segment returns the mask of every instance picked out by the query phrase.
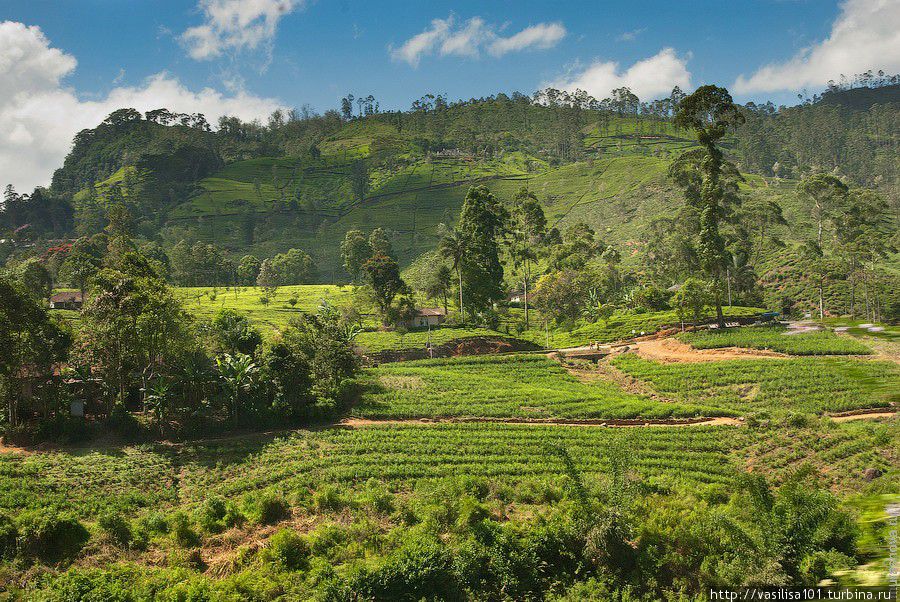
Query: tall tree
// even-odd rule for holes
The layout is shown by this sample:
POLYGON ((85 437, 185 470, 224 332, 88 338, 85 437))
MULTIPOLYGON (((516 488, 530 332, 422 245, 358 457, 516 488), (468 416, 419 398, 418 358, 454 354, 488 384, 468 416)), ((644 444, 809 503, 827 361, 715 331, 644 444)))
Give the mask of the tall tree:
POLYGON ((53 364, 65 358, 70 342, 68 334, 49 316, 41 301, 37 300, 20 285, 0 275, 0 373, 0 398, 7 402, 5 419, 13 426, 19 423, 19 409, 22 401, 20 391, 24 379, 49 378, 53 364))
POLYGON ((721 178, 723 170, 724 156, 718 144, 726 133, 744 121, 744 117, 726 89, 707 84, 681 100, 675 119, 676 126, 694 131, 703 152, 703 157, 700 163, 701 184, 700 189, 700 226, 698 250, 703 269, 714 281, 714 296, 719 327, 724 327, 724 318, 721 301, 721 285, 723 280, 725 257, 725 242, 719 230, 719 223, 724 213, 723 202, 725 194, 721 178))
POLYGON ((441 255, 450 261, 453 269, 456 273, 458 282, 458 307, 461 318, 464 312, 463 296, 463 281, 462 268, 463 260, 469 248, 469 240, 459 229, 451 229, 442 224, 442 228, 443 234, 441 238, 439 248, 441 255))
POLYGON ((390 257, 396 260, 397 258, 395 253, 387 231, 379 226, 371 232, 368 240, 372 256, 380 254, 390 257))
POLYGON ((396 295, 404 290, 405 284, 400 276, 399 264, 392 258, 382 254, 376 254, 365 263, 364 270, 367 274, 374 293, 375 299, 383 319, 387 320, 389 309, 396 295))
POLYGON ((817 233, 816 242, 821 248, 823 245, 823 232, 824 224, 832 217, 832 212, 845 203, 848 191, 847 185, 835 176, 828 174, 816 174, 801 181, 797 188, 803 195, 811 200, 813 205, 812 211, 817 223, 817 233))
POLYGON ((354 282, 359 282, 363 266, 373 254, 371 245, 368 238, 359 230, 350 230, 345 235, 344 239, 341 244, 340 250, 344 268, 354 282))
POLYGON ((527 329, 529 323, 529 295, 532 265, 537 260, 539 250, 543 243, 547 230, 547 222, 542 208, 535 194, 524 187, 516 195, 513 200, 509 230, 511 235, 511 242, 509 250, 514 266, 522 269, 524 296, 525 324, 527 329))
POLYGON ((473 311, 486 310, 503 297, 503 267, 500 261, 499 242, 506 229, 508 218, 508 212, 491 192, 484 186, 477 186, 470 189, 465 198, 459 220, 458 228, 469 242, 469 249, 462 259, 462 275, 469 292, 470 306, 473 311))

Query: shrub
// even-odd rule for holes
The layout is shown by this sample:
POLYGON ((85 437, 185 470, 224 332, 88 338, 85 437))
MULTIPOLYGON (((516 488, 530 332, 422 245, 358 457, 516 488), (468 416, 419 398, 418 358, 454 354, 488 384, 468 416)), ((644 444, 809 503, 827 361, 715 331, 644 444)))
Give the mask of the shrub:
POLYGON ((184 512, 178 512, 172 516, 171 524, 171 528, 173 539, 178 546, 186 548, 198 546, 200 542, 200 538, 193 529, 189 518, 184 512))
POLYGON ((98 525, 109 538, 117 545, 122 547, 126 547, 132 542, 133 536, 132 530, 129 522, 119 513, 115 511, 108 511, 100 516, 98 520, 98 525))
POLYGON ((462 598, 462 592, 453 566, 452 557, 440 542, 428 539, 416 539, 393 553, 379 569, 369 572, 362 572, 356 576, 351 584, 351 589, 363 597, 377 600, 414 601, 423 600, 453 600, 462 598))
POLYGON ((162 512, 154 512, 140 519, 138 524, 140 530, 144 531, 151 534, 168 534, 170 527, 167 517, 162 512))
POLYGON ((10 560, 15 556, 16 548, 16 541, 18 536, 18 532, 15 525, 10 518, 3 514, 0 514, 0 560, 10 560))
POLYGON ((314 504, 317 510, 322 511, 338 511, 348 505, 346 497, 340 488, 330 484, 326 484, 314 493, 313 498, 314 504))
POLYGON ((366 485, 366 491, 363 497, 363 503, 369 506, 376 512, 383 515, 387 515, 393 512, 395 508, 394 505, 393 496, 384 486, 374 479, 370 479, 366 485))
POLYGON ((18 544, 19 551, 26 557, 35 558, 48 563, 57 563, 72 559, 81 549, 89 538, 89 533, 77 518, 67 514, 56 514, 51 511, 45 511, 24 516, 20 520, 18 544))
POLYGON ((269 561, 287 570, 299 570, 305 565, 310 553, 310 547, 306 539, 291 529, 281 529, 270 538, 268 547, 265 554, 269 561))
POLYGON ((217 496, 214 496, 207 499, 199 510, 197 518, 200 526, 203 530, 209 533, 220 533, 226 529, 232 527, 237 526, 243 523, 245 519, 241 512, 234 503, 217 496))
POLYGON ((250 521, 256 524, 273 524, 282 520, 288 516, 290 512, 290 507, 281 495, 266 492, 252 494, 246 497, 244 501, 244 513, 250 521))

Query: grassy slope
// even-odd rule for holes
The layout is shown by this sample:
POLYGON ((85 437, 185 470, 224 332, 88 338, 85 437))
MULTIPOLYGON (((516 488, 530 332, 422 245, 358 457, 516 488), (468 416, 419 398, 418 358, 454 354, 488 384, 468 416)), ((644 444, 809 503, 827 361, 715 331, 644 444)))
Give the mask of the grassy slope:
POLYGON ((263 291, 258 287, 187 287, 175 288, 176 294, 182 301, 186 310, 197 318, 210 319, 221 309, 230 309, 248 317, 256 326, 266 332, 285 326, 292 316, 296 316, 301 312, 314 312, 323 301, 339 306, 349 304, 352 294, 352 288, 327 285, 298 285, 278 287, 267 304, 262 303, 263 291), (298 300, 294 306, 289 303, 292 297, 298 300))
POLYGON ((473 161, 458 159, 424 160, 410 143, 385 124, 355 122, 321 145, 322 157, 261 158, 236 162, 201 182, 198 194, 175 209, 163 230, 164 239, 172 244, 184 236, 216 241, 238 254, 250 251, 266 256, 296 245, 312 252, 327 276, 333 269, 341 279, 338 245, 348 228, 370 230, 375 224, 393 230, 394 245, 405 264, 435 245, 437 223, 454 221, 469 185, 481 181, 503 198, 510 198, 520 186, 528 184, 544 202, 550 223, 562 227, 579 219, 589 222, 610 241, 622 245, 635 244, 643 227, 653 218, 674 208, 680 199, 665 177, 669 156, 692 144, 668 129, 639 132, 651 139, 637 139, 634 119, 615 119, 608 128, 586 127, 587 161, 553 168, 541 159, 510 151, 497 159, 473 161), (355 199, 352 182, 352 162, 360 158, 367 158, 369 187, 365 200, 355 199))

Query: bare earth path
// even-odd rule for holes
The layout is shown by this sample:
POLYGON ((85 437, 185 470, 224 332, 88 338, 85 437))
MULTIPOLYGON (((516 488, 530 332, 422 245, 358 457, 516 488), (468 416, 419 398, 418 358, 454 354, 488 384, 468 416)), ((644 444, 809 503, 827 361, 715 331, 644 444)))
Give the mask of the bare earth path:
POLYGON ((787 359, 788 355, 772 351, 732 347, 717 349, 696 349, 685 343, 673 338, 665 338, 661 339, 641 341, 629 345, 629 349, 636 351, 639 356, 662 363, 697 362, 706 362, 741 359, 787 359))

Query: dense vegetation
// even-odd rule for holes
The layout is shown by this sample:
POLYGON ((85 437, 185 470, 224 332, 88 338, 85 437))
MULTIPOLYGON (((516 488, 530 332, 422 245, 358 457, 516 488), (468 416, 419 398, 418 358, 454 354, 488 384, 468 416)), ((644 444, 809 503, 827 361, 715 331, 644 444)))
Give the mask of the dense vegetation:
POLYGON ((67 600, 659 600, 704 599, 711 587, 885 583, 889 552, 888 507, 900 501, 897 353, 888 330, 858 324, 897 320, 897 79, 864 74, 861 89, 839 85, 797 107, 739 106, 716 85, 646 103, 623 87, 606 100, 554 90, 453 102, 427 94, 405 112, 382 112, 374 97, 345 98, 339 113, 275 112, 265 125, 224 117, 214 129, 203 116, 123 109, 79 135, 50 187, 25 196, 7 188, 0 214, 0 430, 0 599, 67 600), (774 316, 818 318, 820 331, 796 332, 771 322, 774 316), (741 347, 777 351, 752 360, 690 349, 741 347), (646 346, 670 344, 688 358, 648 359, 646 346), (825 330, 825 323, 854 325, 846 335, 825 330), (606 356, 594 364, 576 357, 584 350, 606 356), (57 300, 71 309, 47 309, 53 291, 57 300), (683 341, 647 341, 653 332, 683 341))
MULTIPOLYGON (((277 112, 264 125, 225 118, 214 128, 200 115, 178 115, 161 109, 144 115, 125 109, 109 116, 98 128, 82 132, 50 189, 23 196, 8 189, 0 219, 4 253, 21 258, 55 246, 47 240, 94 235, 110 223, 110 207, 126 207, 136 236, 166 252, 172 282, 191 285, 256 284, 262 263, 294 249, 306 266, 258 282, 286 284, 347 281, 340 248, 346 232, 383 227, 402 269, 440 242, 440 224, 455 222, 469 185, 482 182, 507 207, 525 184, 544 211, 548 231, 561 232, 583 221, 619 252, 623 265, 640 267, 642 279, 667 288, 700 266, 682 242, 695 234, 696 218, 681 210, 681 179, 670 172, 675 158, 698 146, 693 128, 673 120, 684 94, 677 90, 661 101, 641 102, 625 88, 603 101, 549 89, 531 97, 517 94, 454 102, 442 97, 422 97, 408 112, 378 112, 374 99, 342 113, 277 112)), ((896 82, 892 78, 863 73, 854 86, 840 85, 796 107, 739 106, 741 119, 720 142, 725 155, 739 170, 734 199, 726 198, 723 233, 733 285, 756 278, 766 305, 812 309, 823 296, 825 312, 890 315, 896 306, 892 246, 860 232, 896 229, 896 82), (835 173, 849 186, 875 189, 888 205, 850 195, 864 222, 831 219, 847 212, 844 199, 826 206, 797 183, 813 175, 835 173), (821 222, 825 237, 814 235, 821 222), (815 237, 818 250, 806 244, 815 237)), ((516 272, 534 272, 535 282, 544 266, 518 254, 516 272)), ((78 287, 65 272, 59 282, 78 287)))

